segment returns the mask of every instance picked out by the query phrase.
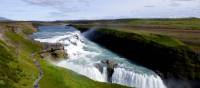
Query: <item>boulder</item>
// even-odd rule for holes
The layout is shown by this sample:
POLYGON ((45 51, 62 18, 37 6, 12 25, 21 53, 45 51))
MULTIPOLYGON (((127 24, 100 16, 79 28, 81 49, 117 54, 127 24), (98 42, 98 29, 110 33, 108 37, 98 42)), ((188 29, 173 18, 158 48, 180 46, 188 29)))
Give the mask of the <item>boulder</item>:
POLYGON ((45 58, 46 57, 50 57, 50 59, 57 60, 60 58, 66 58, 67 57, 67 53, 66 55, 64 48, 64 45, 63 45, 59 43, 42 43, 43 49, 44 50, 40 52, 41 56, 41 57, 45 58))
POLYGON ((95 67, 98 68, 101 73, 103 73, 103 68, 106 67, 107 69, 107 76, 108 80, 106 81, 111 82, 111 78, 114 71, 114 67, 115 69, 118 65, 115 61, 109 60, 102 60, 101 63, 99 63, 95 64, 95 67))

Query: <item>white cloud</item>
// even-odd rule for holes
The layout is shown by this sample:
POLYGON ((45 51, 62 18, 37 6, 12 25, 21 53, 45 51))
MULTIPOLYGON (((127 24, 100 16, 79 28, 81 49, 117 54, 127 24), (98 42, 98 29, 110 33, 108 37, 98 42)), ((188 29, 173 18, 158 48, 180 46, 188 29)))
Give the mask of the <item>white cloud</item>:
POLYGON ((189 17, 193 16, 196 17, 200 17, 200 9, 196 9, 200 7, 200 0, 15 0, 11 1, 7 0, 2 1, 7 3, 3 5, 1 1, 0 9, 2 14, 6 16, 9 16, 13 18, 22 19, 45 19, 52 20, 81 19, 91 19, 112 18, 119 18, 124 17, 122 18, 128 17, 126 18, 134 17, 132 18, 139 17, 143 18, 154 17, 189 17), (17 7, 15 8, 9 8, 13 6, 17 7), (32 18, 28 18, 31 14, 32 18), (16 4, 12 2, 14 2, 19 2, 16 4), (22 12, 18 11, 20 10, 24 12, 22 12), (8 10, 3 10, 6 9, 8 10))
POLYGON ((80 6, 84 6, 88 5, 89 0, 23 0, 23 1, 33 5, 45 6, 55 8, 58 10, 63 11, 77 11, 83 9, 78 7, 80 6))

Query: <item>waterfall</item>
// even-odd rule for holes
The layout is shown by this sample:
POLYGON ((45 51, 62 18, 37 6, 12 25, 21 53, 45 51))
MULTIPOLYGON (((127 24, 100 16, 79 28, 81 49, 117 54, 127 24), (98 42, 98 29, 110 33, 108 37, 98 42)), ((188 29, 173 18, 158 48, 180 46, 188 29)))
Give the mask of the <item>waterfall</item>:
POLYGON ((104 78, 105 81, 108 81, 108 77, 107 73, 108 75, 107 68, 105 67, 103 67, 103 71, 102 74, 104 78))
POLYGON ((132 87, 141 88, 166 88, 162 81, 160 77, 156 75, 138 74, 133 71, 127 71, 126 69, 122 68, 117 68, 113 69, 115 70, 113 75, 112 78, 112 82, 115 83, 121 84, 123 85, 127 85, 132 87))
POLYGON ((89 66, 79 65, 65 61, 62 61, 57 64, 58 66, 70 69, 73 71, 74 71, 91 79, 102 82, 106 82, 106 80, 104 76, 97 68, 93 66, 89 66))
POLYGON ((37 36, 35 39, 36 41, 52 43, 60 43, 64 45, 65 50, 68 55, 68 59, 66 60, 61 61, 56 64, 58 66, 66 68, 85 76, 91 79, 102 82, 108 82, 115 83, 132 87, 141 88, 166 88, 166 87, 161 79, 157 74, 150 70, 144 67, 142 67, 130 62, 126 59, 121 57, 114 53, 92 42, 87 39, 78 31, 74 29, 74 31, 71 31, 67 30, 59 32, 60 31, 55 29, 55 31, 51 32, 53 31, 47 32, 49 31, 36 33, 33 35, 37 36), (103 63, 101 62, 105 60, 110 61, 114 61, 117 63, 117 67, 113 68, 113 73, 109 73, 108 68, 109 62, 108 65, 101 64, 103 63), (112 75, 110 78, 108 74, 112 75), (52 36, 47 36, 50 35, 52 36), (56 34, 55 33, 56 30, 56 34))

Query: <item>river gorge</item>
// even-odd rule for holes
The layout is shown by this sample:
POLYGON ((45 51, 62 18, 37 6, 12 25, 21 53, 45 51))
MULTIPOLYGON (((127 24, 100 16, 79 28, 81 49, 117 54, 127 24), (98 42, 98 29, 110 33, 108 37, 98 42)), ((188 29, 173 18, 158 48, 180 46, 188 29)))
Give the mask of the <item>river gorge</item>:
POLYGON ((38 32, 34 33, 34 37, 36 41, 48 43, 60 43, 64 45, 65 52, 66 52, 68 56, 63 60, 56 62, 55 65, 66 68, 85 76, 89 78, 97 81, 104 82, 115 83, 128 86, 130 87, 143 88, 166 88, 166 87, 163 81, 156 73, 151 70, 141 66, 132 61, 130 61, 127 59, 91 41, 86 38, 87 34, 88 33, 82 33, 76 29, 72 27, 70 27, 66 29, 65 26, 41 26, 38 28, 38 32))

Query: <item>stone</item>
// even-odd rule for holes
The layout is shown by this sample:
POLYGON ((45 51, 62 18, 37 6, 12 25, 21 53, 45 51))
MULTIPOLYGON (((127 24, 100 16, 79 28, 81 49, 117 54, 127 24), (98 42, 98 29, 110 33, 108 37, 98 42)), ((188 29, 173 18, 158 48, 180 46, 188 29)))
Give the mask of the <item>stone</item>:
POLYGON ((109 60, 102 60, 101 63, 94 64, 96 65, 94 66, 98 69, 99 69, 100 72, 103 73, 103 68, 106 67, 107 69, 107 76, 108 80, 106 81, 111 82, 111 78, 114 71, 114 67, 115 69, 118 65, 115 61, 109 60))

